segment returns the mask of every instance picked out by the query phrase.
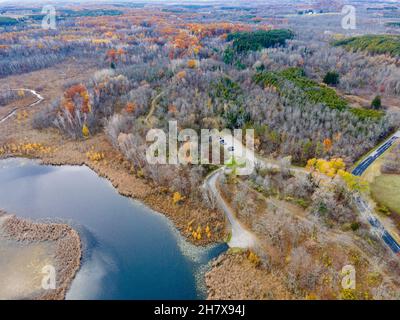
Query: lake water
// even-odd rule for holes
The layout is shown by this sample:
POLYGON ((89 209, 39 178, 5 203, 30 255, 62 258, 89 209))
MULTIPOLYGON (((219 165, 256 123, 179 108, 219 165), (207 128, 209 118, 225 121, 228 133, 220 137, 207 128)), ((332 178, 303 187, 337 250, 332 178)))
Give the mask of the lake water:
POLYGON ((42 166, 35 161, 24 159, 7 159, 0 161, 0 208, 19 217, 29 218, 38 221, 67 222, 79 232, 83 245, 83 259, 81 267, 67 295, 67 299, 198 299, 205 298, 204 273, 210 260, 227 249, 225 243, 207 248, 198 248, 185 241, 167 218, 136 201, 119 195, 108 181, 100 177, 87 167, 65 166, 42 166))

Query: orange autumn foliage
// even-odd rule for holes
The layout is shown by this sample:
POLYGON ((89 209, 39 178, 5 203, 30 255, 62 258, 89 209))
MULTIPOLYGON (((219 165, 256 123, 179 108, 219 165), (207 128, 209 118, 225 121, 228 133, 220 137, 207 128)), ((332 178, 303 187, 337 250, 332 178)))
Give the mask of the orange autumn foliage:
POLYGON ((109 61, 114 62, 116 61, 117 57, 117 51, 115 49, 111 49, 107 51, 106 56, 109 61))
POLYGON ((126 104, 125 111, 128 113, 133 113, 135 111, 136 107, 137 106, 133 103, 129 102, 126 104))
POLYGON ((168 108, 168 112, 171 113, 176 113, 177 111, 177 110, 176 106, 172 105, 171 104, 168 108))
POLYGON ((64 96, 63 104, 64 108, 68 110, 71 114, 73 114, 78 106, 74 101, 77 97, 82 99, 82 103, 80 107, 80 111, 84 113, 88 113, 91 111, 90 100, 89 94, 86 87, 81 84, 77 84, 79 85, 74 85, 65 91, 64 96))
POLYGON ((186 72, 185 71, 181 71, 177 73, 177 77, 178 79, 182 79, 186 77, 186 72))
POLYGON ((324 139, 323 143, 325 152, 329 152, 332 148, 332 143, 331 139, 327 138, 325 139, 324 139))

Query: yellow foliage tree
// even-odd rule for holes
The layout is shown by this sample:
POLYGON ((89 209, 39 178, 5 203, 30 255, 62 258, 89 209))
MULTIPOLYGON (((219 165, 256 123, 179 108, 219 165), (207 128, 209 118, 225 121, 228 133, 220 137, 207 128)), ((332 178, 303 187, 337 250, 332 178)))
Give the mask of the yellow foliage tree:
POLYGON ((259 257, 252 251, 249 251, 249 253, 247 257, 250 262, 257 266, 259 265, 261 261, 259 257))
POLYGON ((344 170, 346 166, 342 158, 334 158, 330 160, 320 159, 313 158, 308 161, 307 164, 306 168, 310 170, 314 170, 321 173, 333 178, 335 177, 339 170, 344 170))
POLYGON ((352 175, 352 174, 344 170, 340 170, 339 169, 338 174, 343 180, 346 184, 349 189, 351 190, 363 192, 368 190, 368 183, 364 180, 357 176, 352 175))
POLYGON ((311 292, 310 293, 306 295, 306 300, 317 300, 317 297, 315 293, 311 292))
POLYGON ((89 137, 90 133, 89 129, 85 123, 82 128, 82 133, 83 137, 87 138, 89 137))
POLYGON ((173 195, 173 204, 176 204, 183 200, 183 199, 182 195, 178 192, 175 192, 173 195))
POLYGON ((187 232, 190 232, 190 234, 193 230, 192 223, 193 225, 194 220, 193 220, 189 221, 189 222, 187 226, 187 232))
POLYGON ((181 71, 177 73, 177 77, 178 79, 182 79, 186 77, 186 72, 185 71, 181 71))
POLYGON ((196 60, 192 60, 194 59, 190 60, 189 60, 187 64, 188 67, 192 69, 196 68, 197 64, 196 60))
POLYGON ((308 161, 306 168, 323 174, 333 179, 338 175, 344 181, 349 189, 355 191, 366 191, 368 188, 368 184, 359 177, 353 175, 345 170, 346 166, 342 158, 334 158, 330 160, 320 159, 313 158, 308 161))

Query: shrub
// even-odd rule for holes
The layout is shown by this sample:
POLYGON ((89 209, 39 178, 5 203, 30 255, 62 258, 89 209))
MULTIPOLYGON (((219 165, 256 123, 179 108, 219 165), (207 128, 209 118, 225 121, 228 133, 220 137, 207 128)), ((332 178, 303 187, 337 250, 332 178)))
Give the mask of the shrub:
POLYGON ((388 216, 390 216, 391 212, 390 211, 385 205, 381 204, 377 207, 378 212, 388 216))
POLYGON ((187 66, 192 69, 196 68, 198 64, 197 65, 197 61, 192 59, 193 60, 190 60, 187 62, 187 66))
POLYGON ((224 52, 223 56, 223 60, 225 64, 233 64, 234 58, 235 53, 234 52, 232 48, 228 47, 224 52))
POLYGON ((371 103, 371 108, 375 110, 380 110, 382 107, 381 97, 378 94, 373 100, 371 103))
POLYGON ((1 91, 0 89, 0 106, 6 105, 11 102, 22 97, 23 96, 20 96, 18 91, 12 90, 7 90, 1 91))
POLYGON ((380 119, 384 116, 384 112, 382 111, 374 110, 370 109, 354 108, 350 108, 350 112, 352 113, 362 120, 368 119, 369 118, 376 119, 380 119))
POLYGON ((357 231, 360 227, 360 223, 358 222, 354 222, 352 223, 351 223, 350 227, 352 230, 353 231, 357 231))
POLYGON ((335 86, 339 84, 339 74, 335 71, 328 71, 325 76, 323 80, 324 83, 328 85, 332 85, 335 86))
POLYGON ((357 296, 355 290, 351 289, 342 289, 342 291, 340 293, 340 298, 343 300, 357 300, 357 296))
POLYGON ((248 255, 247 257, 250 262, 256 266, 259 266, 261 262, 261 261, 257 254, 252 251, 249 251, 248 255))

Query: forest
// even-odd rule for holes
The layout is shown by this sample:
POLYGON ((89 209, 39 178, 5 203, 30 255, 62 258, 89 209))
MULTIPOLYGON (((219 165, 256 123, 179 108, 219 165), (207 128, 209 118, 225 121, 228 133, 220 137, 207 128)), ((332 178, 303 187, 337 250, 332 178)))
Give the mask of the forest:
MULTIPOLYGON (((167 21, 167 13, 161 12, 146 23, 139 22, 143 15, 135 12, 132 16, 77 19, 74 23, 81 28, 100 25, 107 27, 100 32, 90 29, 98 39, 89 41, 78 40, 79 28, 71 35, 54 33, 54 38, 72 38, 66 42, 62 40, 54 53, 54 61, 44 62, 44 66, 74 54, 84 57, 95 48, 100 67, 108 67, 94 75, 87 83, 71 85, 62 98, 55 101, 34 120, 35 128, 56 127, 71 138, 80 139, 106 128, 116 146, 123 146, 124 153, 130 158, 137 169, 146 171, 137 150, 145 148, 145 131, 151 126, 166 127, 168 120, 176 119, 182 128, 254 128, 257 136, 257 148, 259 152, 277 157, 292 156, 293 162, 303 165, 311 158, 336 156, 344 158, 349 165, 394 129, 398 120, 393 114, 380 110, 352 107, 337 90, 351 91, 364 90, 367 86, 377 93, 382 92, 379 74, 358 75, 357 72, 370 72, 368 68, 359 68, 360 63, 382 69, 379 61, 357 52, 348 52, 327 44, 317 51, 313 43, 306 45, 301 35, 286 28, 269 30, 267 25, 211 23, 189 23, 182 25, 167 21), (337 70, 339 80, 333 85, 322 84, 322 80, 331 70, 337 70), (127 19, 135 24, 132 28, 116 33, 113 29, 127 19), (157 105, 151 119, 145 118, 153 104, 157 105), (327 151, 323 144, 328 138, 333 145, 327 151), (355 82, 349 77, 358 78, 355 82)), ((386 83, 384 90, 396 95, 400 92, 400 80, 394 76, 399 70, 389 64, 381 83, 386 83)), ((40 57, 47 50, 53 51, 54 43, 43 43, 43 47, 34 49, 40 57)), ((9 69, 13 66, 4 62, 9 69)))
POLYGON ((18 20, 13 18, 7 17, 2 16, 1 18, 0 16, 0 27, 3 26, 12 26, 18 24, 18 20))
MULTIPOLYGON (((359 37, 354 37, 342 40, 335 41, 334 44, 336 46, 344 46, 345 48, 357 51, 357 50, 366 51, 373 54, 388 54, 395 57, 400 57, 400 37, 393 35, 366 35, 359 37)), ((393 24, 388 25, 393 27, 393 24)))

